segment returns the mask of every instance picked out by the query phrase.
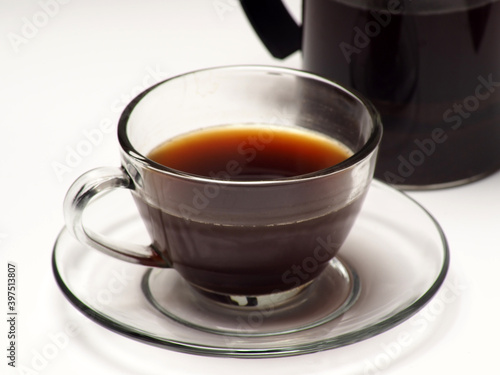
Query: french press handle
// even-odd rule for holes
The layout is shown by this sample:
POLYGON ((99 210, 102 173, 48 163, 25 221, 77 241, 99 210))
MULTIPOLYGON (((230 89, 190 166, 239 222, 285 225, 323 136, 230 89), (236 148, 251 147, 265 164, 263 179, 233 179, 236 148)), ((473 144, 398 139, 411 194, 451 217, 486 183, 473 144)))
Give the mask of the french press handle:
POLYGON ((281 59, 285 58, 296 51, 301 49, 302 39, 302 27, 296 23, 281 0, 240 0, 243 9, 249 21, 257 34, 266 47, 274 57, 281 59))

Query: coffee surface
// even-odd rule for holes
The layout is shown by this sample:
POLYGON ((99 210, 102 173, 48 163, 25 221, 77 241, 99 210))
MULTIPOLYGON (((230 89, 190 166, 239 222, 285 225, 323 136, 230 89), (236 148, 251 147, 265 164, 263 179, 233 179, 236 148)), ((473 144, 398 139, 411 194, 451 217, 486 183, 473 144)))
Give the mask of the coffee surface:
POLYGON ((179 136, 162 144, 151 152, 148 156, 151 160, 170 168, 196 175, 215 178, 220 177, 233 180, 267 180, 298 176, 318 171, 335 165, 347 159, 352 154, 344 145, 332 139, 314 132, 274 126, 246 125, 212 127, 179 136))

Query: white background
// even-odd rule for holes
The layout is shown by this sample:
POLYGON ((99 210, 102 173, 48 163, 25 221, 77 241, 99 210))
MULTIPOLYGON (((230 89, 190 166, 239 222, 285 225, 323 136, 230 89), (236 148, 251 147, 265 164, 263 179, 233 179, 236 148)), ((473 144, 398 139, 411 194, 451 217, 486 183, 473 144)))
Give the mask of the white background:
MULTIPOLYGON (((154 347, 119 336, 93 323, 78 312, 65 299, 54 282, 50 262, 53 243, 63 224, 62 203, 66 191, 74 179, 91 168, 104 165, 119 166, 118 147, 115 131, 120 109, 139 91, 164 78, 195 69, 218 65, 259 63, 300 67, 299 52, 284 61, 274 60, 258 40, 235 0, 120 0, 39 0, 0 0, 0 290, 0 374, 17 374, 135 374, 365 374, 378 373, 406 375, 428 373, 470 374, 493 373, 499 369, 497 337, 500 332, 498 307, 500 173, 466 186, 438 191, 410 193, 439 220, 448 238, 452 257, 450 273, 442 290, 426 308, 410 320, 379 336, 344 348, 303 356, 277 359, 251 360, 209 358, 178 353, 154 347), (18 270, 17 370, 7 366, 7 262, 16 262, 18 270), (68 166, 65 159, 85 139, 85 133, 100 128, 103 138, 68 166), (54 338, 71 328, 73 335, 54 350, 54 338)), ((300 1, 294 0, 286 2, 300 18, 300 1)))

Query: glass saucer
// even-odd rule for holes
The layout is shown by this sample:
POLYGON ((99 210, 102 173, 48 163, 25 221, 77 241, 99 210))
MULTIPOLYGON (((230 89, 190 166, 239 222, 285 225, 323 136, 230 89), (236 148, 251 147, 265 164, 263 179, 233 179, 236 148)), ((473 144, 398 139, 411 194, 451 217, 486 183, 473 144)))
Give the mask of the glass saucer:
MULTIPOLYGON (((75 307, 92 320, 113 331, 147 343, 186 353, 215 356, 250 358, 290 356, 327 350, 361 341, 390 329, 418 312, 435 294, 444 281, 449 265, 449 252, 444 233, 434 218, 421 206, 405 194, 378 181, 373 181, 362 210, 337 259, 332 262, 324 277, 319 282, 321 294, 316 296, 317 307, 298 315, 299 320, 281 315, 246 312, 242 315, 235 311, 237 319, 232 322, 220 318, 216 309, 208 311, 202 303, 189 305, 191 310, 185 308, 192 298, 199 302, 198 296, 193 296, 174 270, 151 269, 117 260, 79 243, 64 228, 60 233, 54 246, 52 264, 56 281, 64 294, 75 307), (347 291, 338 295, 330 285, 339 281, 347 285, 347 291), (177 286, 184 292, 176 294, 182 304, 172 299, 172 292, 177 286), (162 285, 176 285, 170 291, 162 285)), ((127 240, 144 238, 143 224, 137 215, 123 215, 119 224, 105 227, 102 232, 127 240)), ((313 288, 305 293, 316 293, 313 288)), ((121 213, 122 205, 116 208, 121 213)), ((307 300, 315 301, 310 295, 307 300)))

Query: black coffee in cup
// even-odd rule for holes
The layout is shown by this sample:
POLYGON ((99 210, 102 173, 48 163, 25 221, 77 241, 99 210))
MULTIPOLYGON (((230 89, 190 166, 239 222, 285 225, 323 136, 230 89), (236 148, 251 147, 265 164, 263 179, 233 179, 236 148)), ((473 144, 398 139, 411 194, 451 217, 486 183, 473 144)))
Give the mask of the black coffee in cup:
POLYGON ((327 202, 321 214, 297 220, 292 213, 301 196, 346 187, 319 180, 312 184, 300 184, 292 189, 272 187, 273 180, 287 178, 303 178, 309 174, 332 167, 350 157, 353 153, 338 141, 315 132, 264 124, 215 126, 178 136, 161 144, 148 155, 149 159, 164 166, 199 177, 220 179, 219 184, 206 184, 183 193, 188 197, 182 204, 172 205, 168 202, 176 192, 176 184, 151 174, 147 182, 156 186, 159 202, 150 205, 145 199, 136 199, 138 207, 155 242, 155 247, 163 253, 184 278, 203 290, 217 290, 226 294, 242 295, 265 294, 281 292, 309 283, 321 273, 336 253, 350 229, 363 201, 362 196, 339 209, 329 211, 327 202), (202 213, 222 211, 227 204, 242 207, 263 207, 262 212, 250 222, 238 221, 236 213, 228 213, 215 222, 202 218, 202 213), (238 188, 224 185, 223 181, 267 181, 272 184, 267 188, 261 186, 238 188), (272 212, 272 202, 285 202, 279 213, 272 212))

